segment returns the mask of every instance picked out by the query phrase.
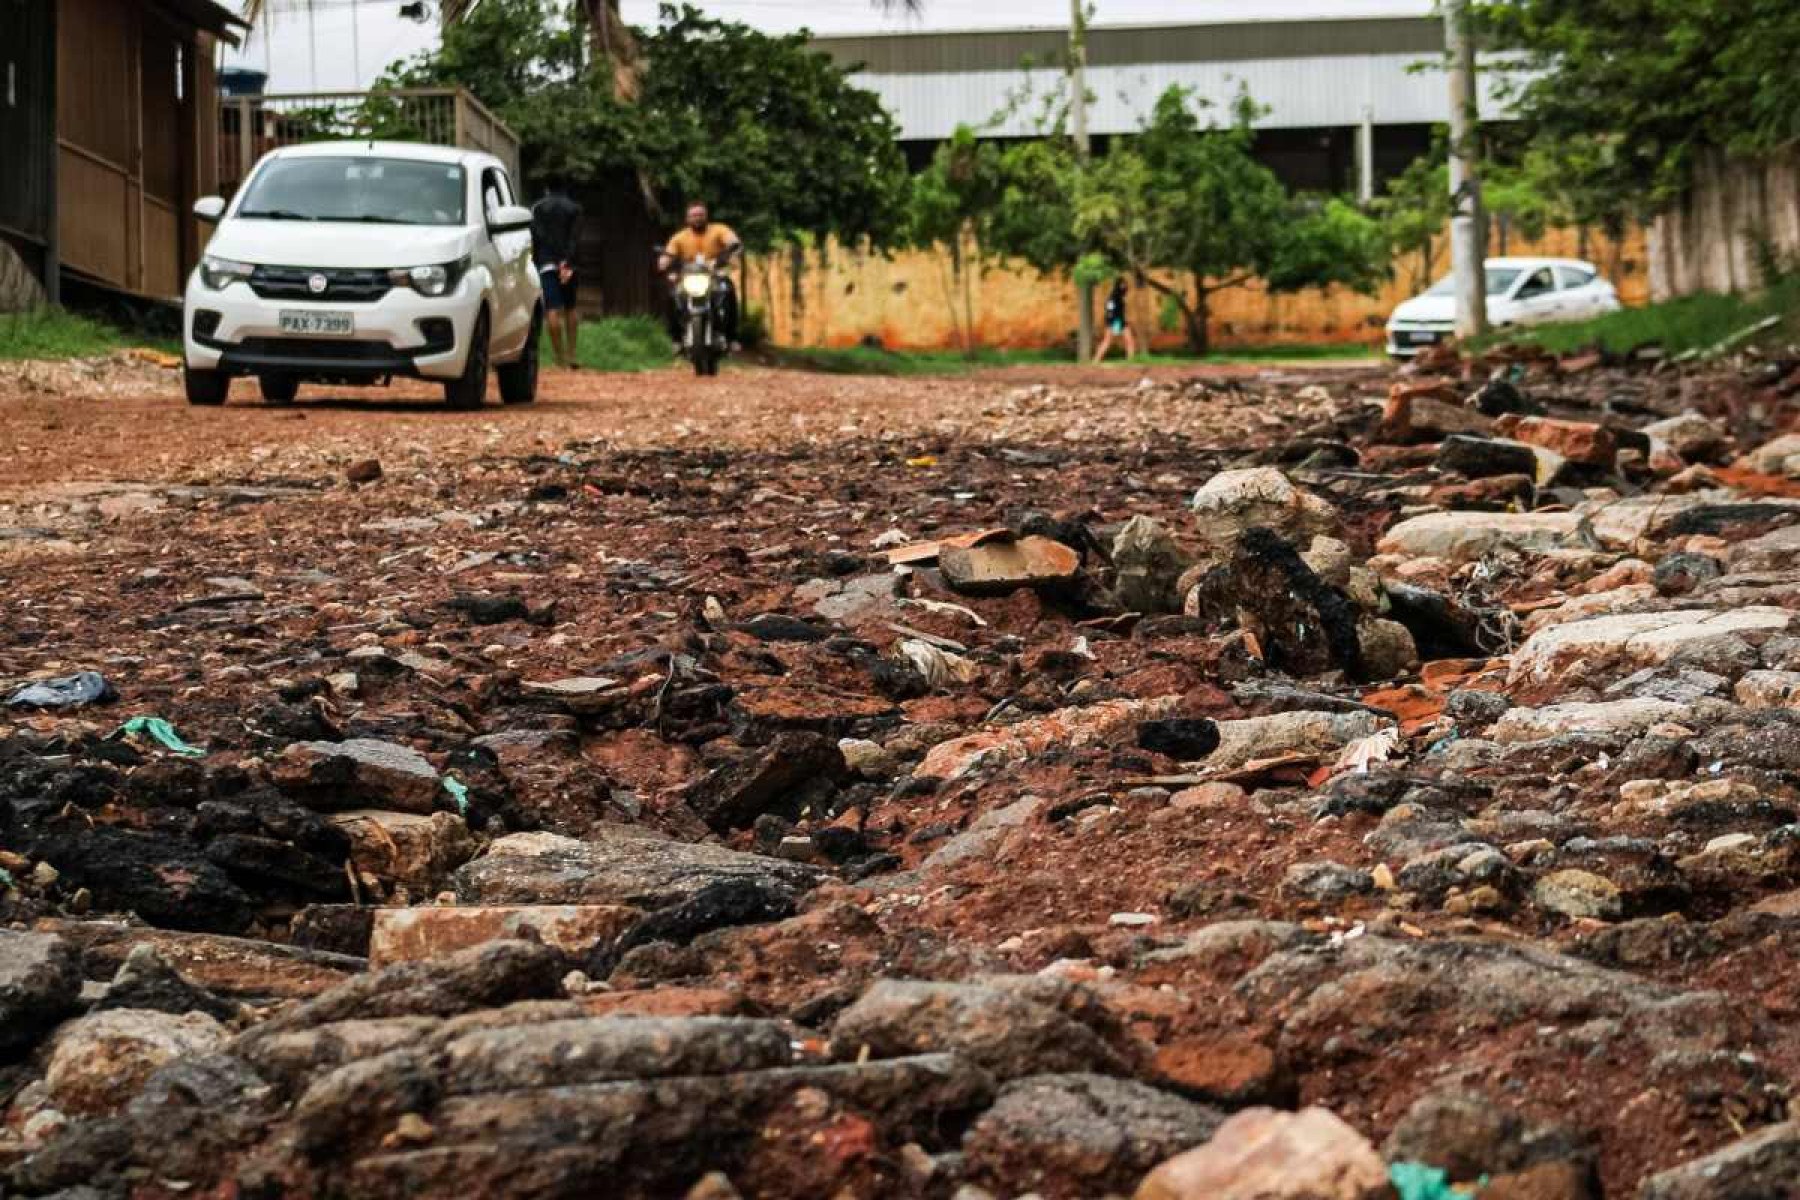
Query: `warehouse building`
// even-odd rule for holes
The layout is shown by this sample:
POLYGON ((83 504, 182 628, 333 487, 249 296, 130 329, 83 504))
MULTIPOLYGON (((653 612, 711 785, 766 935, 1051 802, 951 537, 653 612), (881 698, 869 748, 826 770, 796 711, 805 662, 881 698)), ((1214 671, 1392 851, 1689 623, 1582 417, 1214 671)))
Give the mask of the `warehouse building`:
MULTIPOLYGON (((1251 18, 1232 0, 1188 0, 1178 23, 1092 27, 1088 33, 1089 128, 1097 143, 1139 129, 1158 96, 1173 83, 1192 88, 1223 124, 1241 88, 1264 110, 1257 120, 1257 155, 1291 187, 1368 195, 1429 148, 1432 126, 1448 121, 1448 86, 1441 68, 1445 27, 1431 0, 1266 0, 1251 18)), ((1067 28, 936 31, 817 37, 812 44, 846 67, 857 68, 857 82, 879 94, 900 123, 903 146, 916 167, 962 123, 994 138, 1030 137, 1040 132, 1042 99, 1061 88, 1069 36, 1067 28)), ((1492 91, 1482 102, 1485 117, 1503 111, 1492 91)))

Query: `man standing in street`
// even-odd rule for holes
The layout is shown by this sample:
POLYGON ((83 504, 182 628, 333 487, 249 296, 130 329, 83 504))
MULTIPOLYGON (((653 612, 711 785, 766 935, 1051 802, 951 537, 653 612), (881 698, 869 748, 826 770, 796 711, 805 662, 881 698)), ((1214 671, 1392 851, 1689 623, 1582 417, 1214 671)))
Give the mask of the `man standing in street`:
POLYGON ((575 265, 583 214, 582 207, 568 195, 566 186, 558 182, 552 184, 547 195, 533 206, 533 259, 541 280, 547 323, 557 365, 572 369, 578 367, 579 327, 577 312, 578 282, 575 265))

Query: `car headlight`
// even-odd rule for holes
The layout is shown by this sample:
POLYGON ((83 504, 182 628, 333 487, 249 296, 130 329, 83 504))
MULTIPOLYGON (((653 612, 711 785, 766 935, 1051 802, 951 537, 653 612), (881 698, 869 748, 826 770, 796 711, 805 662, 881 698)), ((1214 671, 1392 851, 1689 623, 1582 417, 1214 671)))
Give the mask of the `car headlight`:
POLYGON ((395 286, 407 286, 427 297, 437 297, 445 295, 455 287, 471 261, 466 256, 452 263, 421 266, 408 269, 397 269, 389 272, 390 283, 395 286))
POLYGON ((199 271, 202 283, 209 289, 221 290, 233 283, 249 281, 254 270, 252 264, 206 255, 201 261, 199 271))

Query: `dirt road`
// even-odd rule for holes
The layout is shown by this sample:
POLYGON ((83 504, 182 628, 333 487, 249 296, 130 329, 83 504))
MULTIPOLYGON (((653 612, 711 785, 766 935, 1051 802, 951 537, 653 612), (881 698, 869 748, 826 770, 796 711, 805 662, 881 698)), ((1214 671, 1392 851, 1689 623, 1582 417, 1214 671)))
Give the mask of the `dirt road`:
POLYGON ((1445 362, 1434 380, 1363 368, 837 379, 740 369, 724 376, 551 374, 536 406, 451 414, 418 387, 390 397, 188 409, 167 376, 120 366, 61 392, 0 389, 0 703, 24 683, 98 672, 114 696, 0 709, 0 1182, 28 1195, 83 1183, 143 1195, 579 1196, 1208 1196, 1267 1138, 1261 1196, 1311 1196, 1310 1169, 1356 1200, 1384 1198, 1390 1165, 1420 1162, 1546 1200, 1776 1195, 1800 1149, 1787 1105, 1800 1075, 1800 440, 1800 366, 1756 361, 1684 372, 1445 362))
MULTIPOLYGON (((291 408, 262 405, 251 381, 239 381, 225 409, 193 409, 179 401, 179 380, 171 371, 127 370, 100 403, 78 391, 39 396, 0 385, 0 487, 55 480, 191 480, 291 464, 400 453, 525 453, 576 439, 628 447, 767 447, 844 437, 900 438, 967 430, 984 439, 992 434, 987 419, 1010 392, 1054 381, 1062 389, 1099 380, 1128 386, 1140 379, 1245 378, 1255 372, 1228 366, 1139 372, 1008 369, 970 378, 930 379, 810 375, 748 368, 731 370, 717 383, 675 369, 637 374, 545 371, 540 400, 530 407, 503 408, 494 393, 481 414, 449 414, 433 387, 405 381, 387 389, 308 388, 291 408)), ((1172 415, 1147 402, 1143 412, 1089 414, 1119 421, 1117 436, 1140 434, 1172 415)), ((1207 416, 1199 405, 1173 416, 1200 432, 1207 416)), ((1334 374, 1368 373, 1370 368, 1348 367, 1334 374)), ((1028 422, 1020 432, 1041 431, 1028 422)))

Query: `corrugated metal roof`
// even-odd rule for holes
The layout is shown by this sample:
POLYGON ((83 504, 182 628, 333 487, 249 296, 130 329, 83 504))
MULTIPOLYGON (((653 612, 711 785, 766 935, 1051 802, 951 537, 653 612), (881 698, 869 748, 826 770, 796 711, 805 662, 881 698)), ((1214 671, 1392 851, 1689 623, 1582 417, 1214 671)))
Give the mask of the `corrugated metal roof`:
MULTIPOLYGON (((1242 26, 1297 23, 1440 19, 1435 0, 1214 0, 1186 0, 1178 5, 1163 6, 1179 10, 1153 20, 1097 21, 1090 25, 1090 34, 1135 29, 1183 29, 1213 26, 1242 26)), ((900 39, 931 39, 977 34, 1048 32, 1067 37, 1067 21, 1007 22, 1003 16, 996 19, 979 18, 964 24, 933 26, 922 22, 916 26, 826 30, 822 20, 815 24, 821 30, 816 41, 834 41, 852 38, 900 39)), ((730 8, 728 0, 718 7, 730 8)))
MULTIPOLYGON (((1222 23, 1092 28, 1088 38, 1089 129, 1099 135, 1138 130, 1156 97, 1172 84, 1186 85, 1224 114, 1241 89, 1267 111, 1256 123, 1265 129, 1351 126, 1367 119, 1378 125, 1435 123, 1448 120, 1448 87, 1437 62, 1444 44, 1441 20, 1416 14, 1422 3, 1382 0, 1326 6, 1314 0, 1269 0, 1276 19, 1222 23), (1337 14, 1349 9, 1371 13, 1360 19, 1286 19, 1284 14, 1328 8, 1337 14)), ((1059 64, 1067 43, 1066 28, 817 38, 813 44, 847 66, 861 67, 856 80, 882 97, 910 141, 949 137, 961 123, 997 136, 1028 136, 1038 131, 1038 107, 1029 99, 1055 93, 1063 82, 1059 64)), ((1499 111, 1499 99, 1491 90, 1483 98, 1484 112, 1499 111)))

